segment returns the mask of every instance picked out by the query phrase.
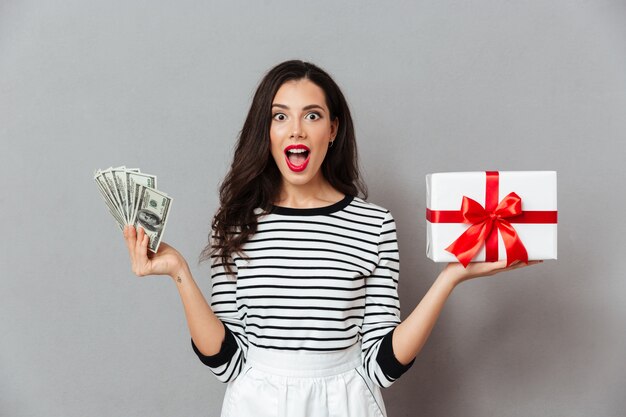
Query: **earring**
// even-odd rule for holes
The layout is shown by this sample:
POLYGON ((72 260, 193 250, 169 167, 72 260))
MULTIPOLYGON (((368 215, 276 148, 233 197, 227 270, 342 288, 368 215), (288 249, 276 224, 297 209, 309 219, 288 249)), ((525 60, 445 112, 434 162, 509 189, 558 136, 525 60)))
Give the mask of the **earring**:
POLYGON ((334 144, 334 140, 330 142, 329 147, 330 148, 332 148, 333 144, 334 144))

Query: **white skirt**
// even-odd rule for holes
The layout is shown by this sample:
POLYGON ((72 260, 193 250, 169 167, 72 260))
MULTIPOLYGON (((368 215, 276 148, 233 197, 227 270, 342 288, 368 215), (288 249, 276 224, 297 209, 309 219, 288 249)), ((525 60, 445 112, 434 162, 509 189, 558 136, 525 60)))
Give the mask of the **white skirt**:
POLYGON ((346 350, 327 353, 287 352, 249 347, 246 363, 239 376, 228 383, 221 414, 222 417, 380 417, 387 417, 380 388, 371 381, 364 371, 361 361, 360 343, 346 350))

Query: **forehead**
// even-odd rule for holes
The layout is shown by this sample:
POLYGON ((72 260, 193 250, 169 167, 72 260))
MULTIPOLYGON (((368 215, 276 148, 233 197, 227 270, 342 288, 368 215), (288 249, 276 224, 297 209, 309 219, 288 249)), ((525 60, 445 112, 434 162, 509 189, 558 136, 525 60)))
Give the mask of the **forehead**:
POLYGON ((276 94, 272 103, 284 104, 290 107, 296 107, 296 108, 311 104, 317 104, 326 109, 326 99, 324 90, 308 79, 301 79, 287 81, 281 85, 276 94))

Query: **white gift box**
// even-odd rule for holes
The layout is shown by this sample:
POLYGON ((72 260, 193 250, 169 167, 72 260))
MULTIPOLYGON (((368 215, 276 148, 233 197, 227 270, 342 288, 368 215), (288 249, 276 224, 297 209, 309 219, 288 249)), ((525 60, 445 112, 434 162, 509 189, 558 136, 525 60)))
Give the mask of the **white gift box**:
MULTIPOLYGON (((497 217, 503 222, 508 222, 517 241, 522 243, 527 252, 528 260, 557 259, 557 184, 555 171, 483 171, 481 172, 461 172, 435 173, 426 175, 427 191, 427 256, 435 262, 459 262, 456 256, 446 249, 470 228, 473 224, 461 213, 464 196, 475 201, 485 208, 486 217, 497 217), (497 203, 501 209, 504 204, 510 192, 521 198, 521 213, 510 217, 500 216, 501 210, 494 215, 494 208, 497 203)), ((494 225, 492 233, 497 233, 497 246, 495 235, 491 235, 490 243, 480 243, 480 249, 471 257, 472 261, 498 260, 507 259, 507 250, 501 230, 494 225), (489 246, 489 255, 485 247, 489 246)), ((475 231, 480 227, 480 222, 476 222, 475 231)), ((507 236, 509 247, 512 238, 507 236)), ((474 203, 473 208, 482 209, 474 203)), ((469 261, 467 253, 465 259, 469 261)))

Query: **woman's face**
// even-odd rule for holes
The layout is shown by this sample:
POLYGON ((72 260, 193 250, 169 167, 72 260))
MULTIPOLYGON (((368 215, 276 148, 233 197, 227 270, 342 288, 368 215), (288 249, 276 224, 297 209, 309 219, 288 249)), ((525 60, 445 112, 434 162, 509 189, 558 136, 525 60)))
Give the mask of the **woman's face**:
POLYGON ((308 79, 286 81, 278 90, 272 102, 272 118, 270 130, 271 153, 282 175, 284 187, 288 184, 296 186, 308 184, 314 186, 321 185, 324 180, 320 168, 328 150, 330 141, 334 140, 337 133, 338 120, 331 121, 323 90, 308 79))

